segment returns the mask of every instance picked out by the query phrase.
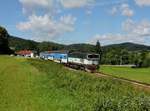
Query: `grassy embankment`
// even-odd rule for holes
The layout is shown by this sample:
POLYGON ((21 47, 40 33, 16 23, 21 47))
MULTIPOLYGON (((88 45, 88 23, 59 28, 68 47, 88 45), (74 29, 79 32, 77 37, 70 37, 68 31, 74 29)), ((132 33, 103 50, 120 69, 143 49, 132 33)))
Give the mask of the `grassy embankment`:
POLYGON ((150 94, 145 92, 136 90, 131 86, 125 83, 123 83, 113 80, 109 79, 97 78, 94 76, 84 72, 76 71, 70 71, 66 69, 61 65, 51 62, 47 61, 35 60, 31 60, 20 58, 15 58, 4 56, 0 56, 0 111, 144 111, 148 111, 150 108, 150 94))
POLYGON ((111 75, 119 77, 128 79, 137 81, 146 83, 150 84, 150 68, 133 68, 129 67, 115 66, 101 66, 100 71, 100 72, 111 75))

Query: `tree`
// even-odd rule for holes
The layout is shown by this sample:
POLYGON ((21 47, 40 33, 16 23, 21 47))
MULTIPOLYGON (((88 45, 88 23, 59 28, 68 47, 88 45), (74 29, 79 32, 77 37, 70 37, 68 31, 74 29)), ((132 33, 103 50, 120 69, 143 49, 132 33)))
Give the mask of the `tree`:
POLYGON ((150 53, 145 51, 146 52, 142 52, 141 57, 142 63, 142 67, 150 67, 150 53))
POLYGON ((6 29, 0 26, 0 54, 8 54, 12 53, 12 52, 9 47, 8 44, 8 39, 9 35, 6 29))
POLYGON ((51 43, 50 45, 48 42, 43 42, 39 44, 38 47, 38 48, 40 52, 43 51, 51 51, 52 49, 51 43))
POLYGON ((100 61, 99 61, 101 64, 102 54, 102 49, 101 45, 99 41, 97 41, 95 51, 96 49, 96 53, 100 54, 100 61))
POLYGON ((129 54, 127 50, 126 49, 122 49, 120 52, 120 65, 129 64, 129 54))

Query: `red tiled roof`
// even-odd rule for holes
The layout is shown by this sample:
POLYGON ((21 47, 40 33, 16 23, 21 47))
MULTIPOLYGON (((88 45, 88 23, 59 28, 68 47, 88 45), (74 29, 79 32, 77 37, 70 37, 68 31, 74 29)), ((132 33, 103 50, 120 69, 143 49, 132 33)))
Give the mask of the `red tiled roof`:
POLYGON ((30 51, 32 50, 23 50, 16 52, 16 54, 21 55, 28 55, 34 52, 30 51))

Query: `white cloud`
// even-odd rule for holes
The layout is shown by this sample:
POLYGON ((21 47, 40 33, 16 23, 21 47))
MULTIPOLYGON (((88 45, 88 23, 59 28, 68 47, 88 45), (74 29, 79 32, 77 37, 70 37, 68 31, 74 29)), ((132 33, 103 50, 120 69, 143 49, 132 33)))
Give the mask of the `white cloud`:
POLYGON ((140 6, 150 6, 150 0, 135 0, 136 4, 140 6))
POLYGON ((118 13, 117 7, 113 7, 110 12, 112 15, 116 15, 114 14, 118 13))
POLYGON ((121 5, 112 7, 111 11, 109 12, 113 15, 114 15, 118 13, 124 16, 131 17, 134 15, 134 11, 132 10, 128 4, 124 3, 121 5))
POLYGON ((144 37, 140 37, 135 35, 129 34, 122 34, 118 33, 116 34, 104 34, 102 35, 98 34, 93 37, 92 38, 90 41, 90 43, 95 44, 98 39, 103 45, 118 43, 125 42, 131 42, 143 44, 145 43, 145 38, 144 37))
POLYGON ((93 14, 92 13, 92 10, 86 10, 86 14, 89 15, 93 14))
POLYGON ((63 7, 68 8, 78 8, 90 5, 90 4, 94 3, 95 0, 60 0, 60 4, 61 3, 63 7))
POLYGON ((150 38, 150 22, 146 20, 142 20, 141 22, 137 23, 132 20, 129 19, 125 21, 122 25, 123 30, 126 31, 126 32, 139 37, 144 37, 149 36, 150 38))
POLYGON ((76 20, 76 18, 75 18, 70 15, 62 16, 58 21, 54 20, 47 15, 41 16, 31 15, 33 16, 29 16, 29 20, 25 22, 20 22, 17 26, 18 29, 22 31, 31 31, 33 33, 34 37, 33 39, 35 40, 42 41, 48 41, 52 39, 56 39, 54 38, 58 37, 66 32, 70 32, 74 30, 74 24, 76 20))
POLYGON ((39 6, 47 7, 49 4, 50 3, 52 3, 52 0, 19 0, 20 2, 26 6, 36 6, 34 5, 39 6))
POLYGON ((96 1, 94 0, 19 0, 19 1, 23 6, 23 13, 27 14, 25 13, 32 13, 30 14, 35 13, 33 12, 39 8, 48 9, 50 10, 48 11, 52 10, 52 9, 57 7, 58 9, 58 6, 60 11, 61 7, 60 6, 64 7, 65 8, 79 8, 87 6, 92 4, 96 1))
POLYGON ((122 39, 122 35, 120 34, 107 34, 99 35, 101 34, 97 34, 93 37, 92 38, 90 42, 93 44, 95 44, 98 39, 102 44, 108 44, 116 42, 120 42, 122 39))
POLYGON ((94 43, 95 44, 97 40, 99 40, 103 43, 101 44, 110 44, 114 43, 127 42, 145 43, 145 39, 148 38, 150 38, 150 22, 145 20, 141 20, 143 21, 137 23, 130 19, 126 20, 124 23, 123 21, 122 28, 124 32, 123 34, 104 34, 102 35, 98 34, 93 37, 92 36, 91 43, 94 43))
POLYGON ((31 13, 31 15, 34 11, 34 9, 43 8, 50 9, 53 5, 54 1, 52 0, 19 0, 20 2, 23 6, 23 13, 27 14, 25 13, 31 13))
POLYGON ((124 16, 128 16, 129 17, 133 16, 134 13, 132 9, 131 10, 128 4, 122 4, 120 8, 122 12, 123 17, 124 16))
MULTIPOLYGON (((39 41, 55 39, 55 38, 59 37, 66 32, 70 32, 74 30, 74 26, 76 19, 76 18, 70 15, 62 16, 59 19, 58 15, 62 15, 60 13, 62 12, 63 8, 80 8, 92 5, 94 4, 95 0, 19 0, 19 1, 22 5, 23 13, 27 15, 28 19, 27 21, 18 23, 17 25, 17 29, 18 29, 21 31, 27 32, 31 32, 31 34, 35 37, 32 39, 36 40, 40 40, 39 41), (41 8, 42 10, 42 14, 40 14, 41 12, 41 8), (56 17, 57 19, 57 20, 55 19, 56 17), (43 15, 44 13, 44 17, 43 15), (43 16, 40 16, 41 15, 43 16)), ((87 14, 91 14, 92 12, 93 11, 89 10, 88 9, 87 14)))

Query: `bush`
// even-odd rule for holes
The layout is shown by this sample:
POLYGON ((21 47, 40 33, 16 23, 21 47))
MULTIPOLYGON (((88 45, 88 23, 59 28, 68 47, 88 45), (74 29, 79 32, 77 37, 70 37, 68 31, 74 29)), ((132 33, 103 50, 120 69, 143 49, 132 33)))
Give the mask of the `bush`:
POLYGON ((142 67, 150 67, 150 58, 146 58, 143 62, 142 67))

